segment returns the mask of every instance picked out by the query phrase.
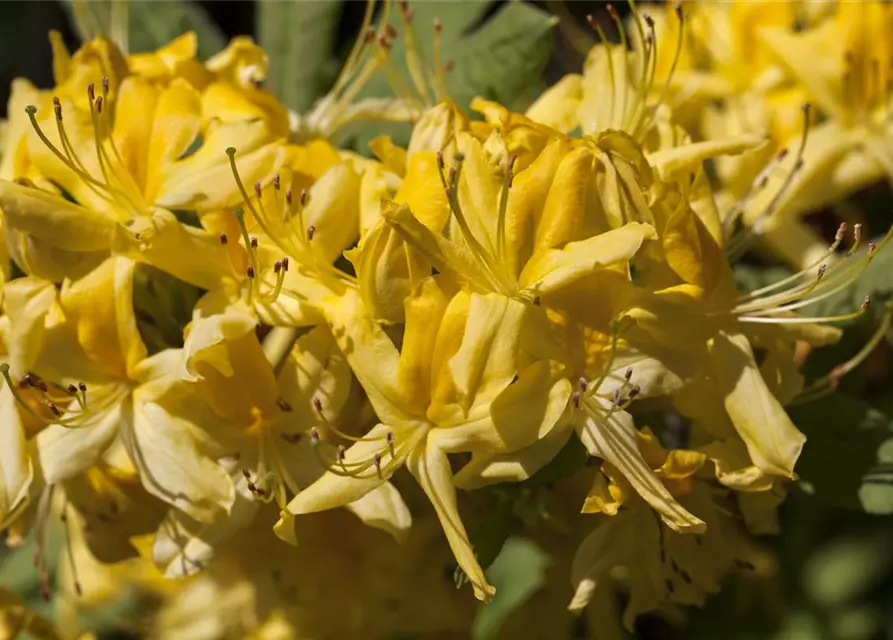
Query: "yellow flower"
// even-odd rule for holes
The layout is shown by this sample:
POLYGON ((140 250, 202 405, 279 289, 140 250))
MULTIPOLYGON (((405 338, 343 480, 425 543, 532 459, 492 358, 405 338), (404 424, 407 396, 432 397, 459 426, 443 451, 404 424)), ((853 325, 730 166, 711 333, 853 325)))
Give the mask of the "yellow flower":
POLYGON ((695 475, 705 462, 704 454, 685 450, 664 450, 649 430, 638 432, 637 442, 639 449, 674 496, 707 524, 706 529, 697 535, 682 535, 664 529, 647 507, 624 487, 624 481, 609 464, 604 464, 586 500, 585 512, 604 514, 601 522, 579 547, 572 566, 572 577, 576 590, 569 608, 577 611, 588 604, 596 590, 609 575, 615 575, 630 591, 630 600, 624 613, 624 623, 630 630, 638 614, 676 604, 701 605, 708 594, 719 591, 719 580, 734 568, 753 567, 749 560, 753 557, 742 532, 728 509, 726 495, 713 489, 695 475))
MULTIPOLYGON (((458 133, 457 164, 446 171, 441 160, 436 168, 440 175, 452 216, 448 238, 428 228, 405 206, 392 207, 383 212, 385 218, 409 244, 419 251, 440 272, 452 273, 479 290, 496 292, 511 298, 531 302, 537 297, 557 290, 597 270, 625 263, 654 232, 648 224, 631 223, 594 235, 586 234, 586 227, 605 222, 583 218, 587 201, 586 183, 598 169, 596 151, 585 146, 572 150, 568 140, 555 138, 527 168, 514 174, 512 157, 504 154, 500 136, 495 131, 484 145, 468 134, 458 133)), ((607 213, 624 215, 616 210, 607 213)))
POLYGON ((13 339, 9 362, 0 367, 10 391, 23 411, 45 426, 34 436, 33 447, 41 483, 49 487, 80 475, 111 451, 123 447, 125 461, 135 467, 147 492, 197 518, 211 518, 216 511, 229 509, 233 498, 224 473, 215 465, 194 457, 195 444, 185 435, 154 421, 148 397, 169 383, 170 351, 148 357, 133 315, 132 299, 134 263, 124 258, 110 258, 79 281, 65 282, 59 294, 51 283, 30 278, 18 278, 5 287, 4 313, 12 320, 7 339, 13 339), (31 401, 24 391, 36 396, 31 401))
POLYGON ((263 121, 247 121, 201 127, 201 95, 180 79, 163 90, 133 76, 124 79, 112 103, 109 83, 103 80, 100 89, 91 83, 85 92, 94 97, 85 113, 63 98, 45 112, 28 107, 34 131, 28 139, 28 157, 41 176, 63 189, 77 204, 59 195, 12 182, 0 182, 0 207, 10 228, 21 233, 24 241, 13 245, 16 260, 27 266, 47 267, 45 277, 57 281, 64 276, 73 276, 67 256, 83 254, 88 258, 77 265, 81 274, 96 264, 112 249, 151 263, 190 283, 209 289, 231 270, 217 238, 179 223, 171 210, 212 210, 237 204, 240 194, 227 178, 229 171, 223 149, 234 140, 251 152, 246 156, 245 169, 252 176, 267 176, 276 161, 279 147, 270 141, 270 131, 263 121), (30 260, 32 251, 40 254, 43 249, 60 254, 58 260, 30 260), (39 241, 38 245, 27 243, 29 237, 39 241), (198 141, 200 147, 187 154, 198 141))
POLYGON ((325 476, 296 496, 288 508, 294 514, 310 513, 350 503, 381 485, 405 464, 422 487, 437 512, 458 563, 468 577, 478 598, 486 601, 494 593, 477 561, 457 509, 456 495, 447 454, 460 451, 505 452, 523 448, 551 428, 565 410, 570 391, 567 381, 553 379, 550 364, 544 361, 522 366, 519 342, 527 306, 500 295, 455 292, 442 279, 427 279, 406 302, 406 328, 400 353, 383 330, 370 319, 354 293, 328 306, 333 332, 381 422, 346 449, 340 448, 331 456, 325 476))

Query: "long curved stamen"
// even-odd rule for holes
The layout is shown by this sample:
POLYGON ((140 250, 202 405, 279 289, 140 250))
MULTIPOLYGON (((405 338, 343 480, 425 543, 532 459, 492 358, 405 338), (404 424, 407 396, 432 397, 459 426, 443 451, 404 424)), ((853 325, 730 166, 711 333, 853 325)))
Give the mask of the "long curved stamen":
MULTIPOLYGON (((671 66, 657 100, 653 108, 655 112, 663 103, 667 94, 681 55, 684 39, 684 27, 685 25, 683 8, 679 2, 674 3, 674 9, 679 25, 679 31, 672 61, 671 66)), ((655 43, 655 51, 656 49, 656 41, 655 43)))
POLYGON ((12 378, 8 363, 0 363, 0 371, 14 398, 22 410, 45 425, 59 425, 69 428, 79 428, 91 425, 91 420, 114 404, 120 401, 120 392, 101 395, 99 401, 89 405, 87 399, 87 385, 83 382, 65 387, 54 384, 49 385, 33 373, 26 373, 17 384, 12 378), (20 393, 23 388, 33 389, 35 399, 32 403, 20 393), (35 403, 44 413, 35 408, 35 403))
MULTIPOLYGON (((606 9, 614 23, 620 37, 620 46, 622 55, 623 71, 625 82, 631 82, 628 54, 629 45, 626 31, 618 13, 611 3, 607 3, 606 9)), ((625 85, 623 91, 621 107, 622 120, 620 124, 620 128, 627 129, 626 122, 628 95, 625 85)), ((611 51, 608 51, 609 56, 611 51)))
POLYGON ((608 123, 613 124, 616 99, 617 85, 616 75, 613 62, 613 57, 611 53, 610 44, 602 27, 594 18, 591 14, 586 16, 588 24, 596 31, 601 45, 606 52, 611 89, 611 96, 608 123))
POLYGON ((497 260, 504 261, 507 255, 505 225, 507 209, 508 199, 514 176, 513 169, 516 158, 515 154, 510 154, 507 160, 503 186, 501 190, 498 216, 497 221, 497 260))

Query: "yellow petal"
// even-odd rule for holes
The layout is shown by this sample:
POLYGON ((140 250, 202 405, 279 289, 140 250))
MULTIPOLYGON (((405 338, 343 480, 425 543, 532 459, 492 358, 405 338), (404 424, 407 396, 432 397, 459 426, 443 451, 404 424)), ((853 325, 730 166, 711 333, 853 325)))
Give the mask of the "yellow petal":
POLYGON ((38 189, 0 180, 0 209, 3 213, 5 223, 12 229, 29 234, 46 241, 55 247, 67 251, 86 252, 106 250, 111 246, 116 227, 115 220, 106 213, 74 204, 59 196, 38 189))
POLYGON ((334 262, 341 253, 356 240, 359 230, 359 211, 360 177, 350 162, 345 162, 334 166, 316 181, 309 191, 309 202, 304 211, 304 218, 306 225, 314 227, 312 246, 314 254, 327 263, 334 262))
MULTIPOLYGON (((448 364, 449 372, 455 385, 458 401, 467 413, 472 406, 481 406, 489 404, 511 383, 518 370, 518 340, 523 319, 527 311, 526 305, 498 294, 472 294, 461 345, 448 364)), ((442 335, 438 335, 438 342, 446 338, 442 335)))
POLYGON ((638 223, 629 223, 620 228, 596 235, 586 240, 568 243, 563 249, 549 249, 540 251, 531 258, 521 275, 520 283, 528 296, 532 297, 556 291, 569 284, 604 267, 628 262, 640 248, 644 240, 656 237, 653 229, 650 225, 638 223))
POLYGON ((382 216, 400 235, 406 242, 418 251, 440 272, 457 274, 463 280, 470 283, 487 283, 490 279, 480 268, 470 252, 465 247, 449 241, 439 233, 434 233, 414 216, 406 205, 397 207, 390 207, 383 209, 382 216))
POLYGON ((369 142, 369 147, 374 156, 379 159, 386 170, 397 175, 402 175, 406 174, 407 156, 406 150, 394 144, 390 137, 384 136, 379 136, 369 142))
POLYGON ((546 435, 529 446, 510 453, 474 453, 471 460, 454 476, 455 487, 465 490, 473 490, 493 484, 505 482, 522 482, 531 477, 555 458, 573 434, 569 421, 560 419, 546 435))
POLYGON ((138 470, 147 491, 191 517, 203 522, 211 522, 233 508, 235 490, 229 477, 219 465, 200 451, 194 431, 195 426, 182 417, 171 412, 156 400, 155 391, 148 384, 134 391, 134 409, 132 425, 126 426, 120 432, 128 453, 138 470))
MULTIPOLYGON (((593 175, 593 152, 587 148, 580 148, 568 153, 567 142, 557 141, 549 144, 539 157, 528 170, 520 173, 518 177, 519 181, 529 172, 538 172, 540 179, 547 179, 548 196, 542 206, 542 217, 536 229, 535 248, 540 249, 548 249, 557 247, 575 238, 583 225, 587 199, 587 194, 593 175), (551 156, 562 151, 567 155, 561 159, 558 167, 550 172, 550 167, 547 163, 551 156)), ((513 196, 515 188, 513 183, 513 196)))
POLYGON ((199 93, 182 80, 177 79, 158 96, 151 133, 145 142, 145 193, 147 201, 152 202, 161 195, 159 191, 164 181, 167 167, 177 161, 196 140, 199 133, 201 110, 199 93))
POLYGON ((525 114, 530 119, 569 134, 577 125, 577 111, 583 95, 583 77, 578 74, 568 74, 547 90, 528 108, 525 114))
POLYGON ((349 293, 326 305, 325 311, 333 334, 360 383, 366 392, 379 418, 391 424, 403 424, 416 418, 403 407, 411 405, 404 390, 398 384, 399 353, 387 334, 369 316, 356 293, 349 293))
POLYGON ((85 354, 94 362, 96 367, 111 375, 121 378, 129 377, 141 360, 146 357, 147 351, 140 336, 133 309, 133 282, 135 263, 125 257, 114 257, 107 260, 88 275, 64 288, 60 297, 60 303, 68 321, 76 328, 78 341, 85 354))
POLYGON ((327 471, 315 482, 298 493, 287 506, 287 510, 294 515, 300 515, 342 507, 362 498, 385 483, 403 462, 400 457, 404 447, 412 448, 411 436, 384 424, 378 424, 368 432, 365 439, 348 447, 344 455, 343 464, 349 469, 358 469, 361 464, 365 466, 362 472, 346 476, 339 466, 336 471, 327 471), (397 464, 391 464, 389 455, 383 455, 382 474, 380 478, 372 462, 374 454, 387 452, 385 438, 388 433, 394 433, 399 449, 397 464))
POLYGON ((592 485, 585 499, 581 512, 584 513, 601 513, 611 516, 616 515, 623 503, 624 499, 622 489, 616 485, 610 484, 608 478, 601 472, 597 473, 592 485))
POLYGON ((132 178, 140 193, 146 193, 147 171, 158 171, 153 166, 150 148, 150 139, 156 131, 169 129, 171 125, 170 121, 160 118, 156 108, 159 98, 159 91, 147 81, 136 76, 125 78, 120 87, 113 126, 113 139, 123 165, 124 171, 132 178))
POLYGON ((410 158, 403 181, 393 198, 395 202, 408 205, 410 209, 419 221, 434 232, 440 232, 450 216, 450 210, 440 176, 438 172, 436 154, 430 151, 424 151, 413 154, 410 158))
POLYGON ((466 575, 474 590, 475 597, 487 603, 495 593, 495 588, 489 584, 476 558, 458 510, 456 492, 452 482, 452 471, 446 455, 439 447, 435 435, 431 434, 428 438, 425 446, 412 453, 407 461, 407 467, 422 487, 435 509, 457 562, 466 575))
POLYGON ((432 375, 431 369, 432 357, 441 323, 449 301, 435 278, 427 278, 421 284, 405 301, 405 326, 403 342, 397 371, 398 383, 411 403, 413 413, 420 415, 424 414, 430 402, 431 395, 432 375))
POLYGON ((3 287, 3 310, 5 323, 3 339, 9 354, 8 359, 13 376, 19 377, 33 369, 44 348, 46 333, 45 329, 47 316, 57 297, 57 291, 51 282, 33 277, 16 278, 3 287))
POLYGON ((368 526, 379 529, 393 536, 396 541, 402 543, 407 540, 412 522, 411 514, 399 492, 390 482, 386 482, 361 498, 348 504, 346 508, 359 518, 368 526))
POLYGON ((17 508, 21 506, 26 496, 33 477, 33 468, 27 453, 24 429, 18 411, 18 403, 5 383, 0 391, 0 417, 3 421, 3 428, 0 432, 0 441, 2 445, 0 452, 0 527, 6 527, 17 508))
MULTIPOLYGON (((588 416, 577 426, 578 434, 590 453, 609 462, 620 471, 642 498, 656 511, 660 514, 662 520, 675 531, 689 533, 702 533, 706 526, 704 522, 681 506, 671 494, 644 459, 639 449, 632 417, 624 411, 615 411, 611 417, 598 421, 588 416)), ((597 398, 598 403, 610 404, 597 398)), ((609 405, 604 411, 611 410, 609 405)))
POLYGON ((721 333, 714 338, 710 347, 718 387, 725 398, 724 403, 730 417, 746 445, 754 464, 766 473, 795 478, 794 468, 806 438, 792 423, 783 408, 767 387, 754 360, 753 352, 746 337, 742 335, 721 333))

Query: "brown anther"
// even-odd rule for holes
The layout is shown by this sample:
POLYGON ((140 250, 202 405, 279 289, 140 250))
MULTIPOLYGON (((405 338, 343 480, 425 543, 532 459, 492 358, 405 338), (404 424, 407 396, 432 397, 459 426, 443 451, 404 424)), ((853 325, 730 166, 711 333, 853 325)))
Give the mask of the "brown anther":
POLYGON ((839 227, 835 235, 835 241, 842 241, 845 235, 847 228, 847 222, 842 222, 839 227))
POLYGON ((653 19, 651 15, 647 13, 643 13, 642 16, 644 21, 649 29, 654 29, 655 25, 654 19, 653 19))
POLYGON ((248 488, 251 493, 255 493, 257 492, 257 488, 255 484, 253 482, 249 481, 247 485, 248 488))
POLYGON ((317 397, 313 397, 313 404, 316 411, 321 413, 323 409, 321 400, 317 397))
POLYGON ((284 412, 292 412, 292 406, 286 400, 282 398, 278 398, 276 402, 279 409, 284 412))
POLYGON ((677 20, 683 21, 684 17, 684 12, 681 3, 678 2, 674 4, 674 10, 677 16, 677 20))
POLYGON ((280 178, 279 174, 274 174, 272 181, 275 190, 279 191, 280 189, 280 178))
POLYGON ((865 296, 865 297, 860 307, 862 312, 864 312, 868 310, 870 306, 871 303, 870 296, 865 296))
POLYGON ((315 446, 319 444, 320 440, 319 436, 319 432, 316 427, 312 427, 310 430, 311 443, 315 446))
POLYGON ((615 406, 619 406, 622 402, 621 392, 619 388, 614 390, 612 399, 615 406))
POLYGON ((300 204, 302 208, 306 207, 309 199, 309 192, 306 188, 301 190, 300 197, 300 204))
POLYGON ((783 148, 779 150, 776 157, 777 161, 781 161, 788 155, 789 151, 788 147, 783 147, 783 148))
POLYGON ((388 432, 386 436, 386 441, 388 445, 390 453, 392 458, 395 458, 395 449, 394 445, 395 443, 395 437, 393 432, 388 432))
POLYGON ((279 274, 282 268, 281 261, 278 260, 274 262, 273 269, 275 274, 279 274))
POLYGON ((827 265, 823 263, 818 268, 817 276, 817 280, 821 280, 824 276, 826 272, 827 266, 827 265))
POLYGON ((315 226, 311 225, 307 227, 307 237, 309 241, 312 241, 314 237, 315 231, 315 226))
POLYGON ((877 248, 876 244, 872 242, 869 242, 867 249, 868 254, 871 254, 875 252, 877 248))
POLYGON ((454 69, 455 65, 455 61, 451 59, 449 60, 448 60, 444 63, 443 68, 444 73, 449 73, 454 69))
POLYGON ((667 590, 671 593, 675 592, 674 591, 674 586, 672 581, 669 577, 666 580, 666 584, 667 590))
POLYGON ((337 451, 337 455, 339 462, 343 462, 345 460, 346 454, 346 448, 342 445, 339 444, 336 451, 337 451))
POLYGON ((250 244, 251 248, 256 249, 258 246, 258 241, 257 237, 250 237, 250 244))
POLYGON ((291 206, 293 198, 291 188, 287 188, 285 194, 285 198, 287 205, 291 206))
POLYGON ((42 598, 48 603, 51 599, 51 593, 49 581, 49 577, 46 569, 42 569, 40 576, 40 590, 42 598))
POLYGON ((95 92, 94 83, 90 82, 87 86, 87 95, 89 100, 91 104, 95 101, 95 92))
POLYGON ((49 403, 49 407, 52 413, 57 417, 62 415, 62 413, 60 409, 53 403, 49 403))
POLYGON ((394 26, 387 22, 384 26, 384 30, 387 37, 391 39, 396 39, 398 35, 398 32, 394 26))
POLYGON ((580 377, 578 381, 578 385, 580 389, 582 392, 586 392, 588 390, 588 386, 589 382, 588 381, 585 377, 580 377))
POLYGON ((97 109, 97 113, 101 114, 102 113, 103 103, 103 98, 102 96, 98 96, 95 101, 96 109, 97 109))
POLYGON ((40 391, 47 392, 48 388, 46 384, 40 377, 35 374, 28 372, 23 376, 23 380, 28 386, 39 389, 40 391))
POLYGON ((254 191, 255 195, 257 198, 261 198, 262 194, 262 186, 260 181, 255 181, 254 186, 254 191))
POLYGON ((250 480, 251 475, 249 470, 245 469, 243 469, 242 472, 246 480, 250 480))
POLYGON ((447 201, 451 203, 453 198, 453 189, 447 186, 444 190, 445 196, 447 200, 447 201))
POLYGON ((597 27, 597 23, 593 15, 591 14, 587 14, 586 16, 586 20, 590 27, 594 29, 598 28, 597 27))
POLYGON ((77 388, 74 384, 70 384, 67 389, 69 393, 73 395, 77 393, 77 388))
POLYGON ((228 238, 226 234, 227 233, 221 232, 219 235, 219 240, 221 245, 226 245, 228 242, 228 238))
POLYGON ((856 223, 853 229, 854 241, 857 245, 861 241, 862 235, 862 223, 856 223))
POLYGON ((381 455, 376 452, 373 457, 373 460, 376 467, 377 473, 380 479, 382 478, 381 463, 381 455))
POLYGON ((607 13, 608 12, 612 19, 619 19, 619 16, 616 10, 613 5, 614 4, 608 3, 605 8, 606 8, 607 13))
POLYGON ((435 34, 439 35, 442 31, 442 22, 440 18, 436 17, 433 22, 433 26, 435 33, 435 34))
POLYGON ((282 270, 285 272, 287 272, 289 268, 289 258, 284 256, 281 260, 282 270))
POLYGON ((262 497, 266 495, 266 493, 264 489, 260 487, 257 487, 256 490, 257 495, 262 497))
POLYGON ((55 116, 58 121, 62 121, 62 109, 61 104, 59 98, 54 96, 53 101, 54 112, 55 116))
POLYGON ((572 402, 575 408, 578 409, 580 408, 581 399, 581 395, 580 392, 576 391, 572 394, 572 402))
POLYGON ((633 371, 632 367, 629 367, 625 370, 624 375, 624 379, 628 382, 630 381, 633 371))
POLYGON ((448 183, 450 186, 454 186, 457 178, 458 172, 457 168, 455 166, 451 166, 448 172, 448 183))
POLYGON ((107 96, 109 92, 110 87, 109 78, 106 76, 104 76, 101 81, 103 96, 107 96))
POLYGON ((374 28, 370 26, 366 31, 364 35, 364 39, 366 43, 370 43, 376 39, 376 33, 374 28))
POLYGON ((634 399, 638 396, 641 391, 641 388, 637 385, 633 385, 628 394, 629 400, 633 400, 634 399))
POLYGON ((246 270, 246 274, 249 279, 254 279, 256 275, 254 267, 249 265, 246 270))
POLYGON ((445 167, 444 159, 442 151, 438 151, 436 155, 436 159, 437 167, 440 172, 444 172, 443 171, 445 167))

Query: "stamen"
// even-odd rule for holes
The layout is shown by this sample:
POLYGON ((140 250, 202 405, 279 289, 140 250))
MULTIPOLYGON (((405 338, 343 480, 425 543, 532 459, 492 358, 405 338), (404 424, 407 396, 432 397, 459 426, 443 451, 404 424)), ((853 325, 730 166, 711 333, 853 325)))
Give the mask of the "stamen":
POLYGON ((225 245, 228 243, 228 238, 226 234, 227 233, 222 232, 219 234, 219 238, 220 244, 225 245))

